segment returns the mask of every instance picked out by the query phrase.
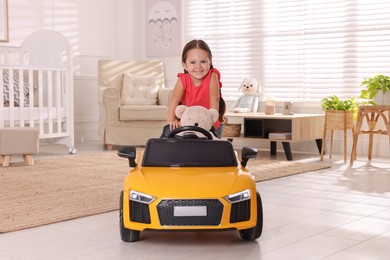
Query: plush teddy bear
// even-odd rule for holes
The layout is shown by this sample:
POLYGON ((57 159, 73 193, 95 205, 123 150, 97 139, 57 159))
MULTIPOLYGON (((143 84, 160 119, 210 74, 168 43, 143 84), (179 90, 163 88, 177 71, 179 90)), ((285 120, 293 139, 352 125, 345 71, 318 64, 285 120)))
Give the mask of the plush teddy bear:
POLYGON ((253 78, 246 78, 242 83, 239 89, 240 90, 242 91, 244 95, 240 96, 238 100, 236 100, 232 106, 231 112, 235 112, 239 113, 250 112, 257 112, 258 106, 258 93, 262 92, 261 91, 261 88, 259 83, 257 79, 253 78))
MULTIPOLYGON (((212 129, 214 123, 218 120, 219 114, 217 110, 213 109, 207 109, 202 106, 190 106, 180 105, 176 107, 175 113, 176 117, 180 119, 181 126, 197 126, 205 129, 209 131, 212 129)), ((200 137, 204 135, 197 132, 195 134, 200 137)))

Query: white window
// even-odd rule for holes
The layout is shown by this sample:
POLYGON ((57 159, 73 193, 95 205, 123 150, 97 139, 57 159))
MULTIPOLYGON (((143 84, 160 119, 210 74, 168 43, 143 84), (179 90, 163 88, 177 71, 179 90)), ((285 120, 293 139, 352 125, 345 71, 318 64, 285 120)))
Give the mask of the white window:
POLYGON ((184 35, 186 42, 195 38, 204 40, 209 44, 213 54, 213 64, 221 73, 223 86, 222 91, 225 98, 236 97, 242 94, 238 89, 243 79, 247 77, 256 77, 261 83, 263 92, 261 96, 263 100, 268 96, 273 96, 278 100, 305 101, 303 102, 317 101, 329 95, 335 94, 342 98, 358 97, 361 89, 360 84, 364 78, 380 74, 390 75, 390 16, 387 12, 390 8, 390 1, 382 0, 367 1, 363 0, 305 0, 300 1, 276 0, 231 0, 188 0, 184 2, 184 35))

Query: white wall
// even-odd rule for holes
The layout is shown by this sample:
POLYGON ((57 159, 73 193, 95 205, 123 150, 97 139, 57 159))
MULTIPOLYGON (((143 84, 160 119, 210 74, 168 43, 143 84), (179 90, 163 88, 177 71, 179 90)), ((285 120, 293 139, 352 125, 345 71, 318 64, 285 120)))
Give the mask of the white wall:
MULTIPOLYGON (((76 142, 82 140, 98 140, 97 130, 98 108, 95 99, 97 95, 97 60, 103 58, 117 58, 118 43, 124 42, 117 39, 122 36, 127 42, 131 42, 132 31, 128 32, 127 39, 125 34, 119 35, 119 30, 124 30, 117 25, 128 23, 132 26, 132 19, 121 21, 117 15, 120 5, 131 9, 131 3, 136 1, 88 0, 9 0, 8 4, 9 28, 9 43, 0 43, 0 46, 19 46, 25 37, 36 30, 49 29, 61 32, 71 42, 74 58, 74 72, 75 126, 76 142)), ((132 49, 123 53, 129 57, 132 49)), ((133 16, 126 16, 122 13, 124 18, 133 16)))
MULTIPOLYGON (((63 33, 72 44, 74 53, 75 75, 74 85, 75 101, 75 124, 76 142, 82 139, 86 141, 98 140, 97 129, 98 113, 97 102, 94 98, 97 94, 97 60, 104 58, 110 58, 126 60, 161 59, 165 64, 167 86, 173 87, 176 80, 177 73, 182 71, 180 56, 168 57, 145 57, 145 7, 144 1, 134 0, 9 0, 9 29, 10 41, 6 43, 0 43, 0 46, 18 46, 25 37, 35 30, 44 29, 52 29, 63 33)), ((378 155, 389 156, 388 139, 383 136, 377 136, 374 141, 374 156, 378 155)), ((322 113, 319 106, 311 107, 304 104, 295 104, 295 113, 322 113)), ((310 142, 300 144, 292 144, 292 150, 316 152, 316 146, 310 142)), ((334 153, 343 153, 342 133, 336 133, 334 144, 334 153)), ((359 140, 358 154, 367 154, 367 138, 363 137, 359 140)), ((254 142, 262 148, 268 147, 268 142, 254 142)), ((348 133, 348 147, 352 146, 350 133, 348 133)), ((263 105, 259 104, 261 110, 263 105)))
POLYGON ((129 60, 161 59, 164 63, 166 76, 166 83, 167 87, 173 87, 177 78, 176 76, 179 71, 182 71, 181 62, 181 56, 159 57, 147 57, 145 47, 145 1, 129 0, 117 0, 118 5, 117 10, 117 31, 118 35, 117 50, 116 56, 118 59, 129 60))

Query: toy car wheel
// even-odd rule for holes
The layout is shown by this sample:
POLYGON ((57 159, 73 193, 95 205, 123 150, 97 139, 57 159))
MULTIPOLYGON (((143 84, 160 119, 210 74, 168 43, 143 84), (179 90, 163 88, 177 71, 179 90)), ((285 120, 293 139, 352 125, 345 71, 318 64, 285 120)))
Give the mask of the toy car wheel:
POLYGON ((119 218, 119 222, 121 239, 125 242, 134 242, 139 240, 140 235, 140 231, 139 231, 128 229, 124 226, 123 215, 123 191, 121 191, 120 198, 120 203, 119 218))
POLYGON ((257 222, 255 227, 247 229, 241 230, 240 229, 239 233, 242 239, 250 241, 252 241, 260 237, 262 233, 263 225, 263 214, 262 203, 261 198, 259 193, 257 191, 257 222))

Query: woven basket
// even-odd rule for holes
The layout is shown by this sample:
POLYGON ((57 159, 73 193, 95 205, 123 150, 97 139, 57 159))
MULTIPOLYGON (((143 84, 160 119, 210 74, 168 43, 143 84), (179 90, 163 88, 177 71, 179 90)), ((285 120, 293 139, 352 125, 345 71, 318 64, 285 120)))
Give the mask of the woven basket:
POLYGON ((229 124, 225 123, 223 127, 222 137, 236 137, 240 136, 241 130, 241 124, 229 124))
POLYGON ((348 111, 340 110, 327 110, 326 113, 326 128, 332 130, 340 130, 349 129, 353 128, 354 122, 354 114, 352 110, 346 110, 348 111))

